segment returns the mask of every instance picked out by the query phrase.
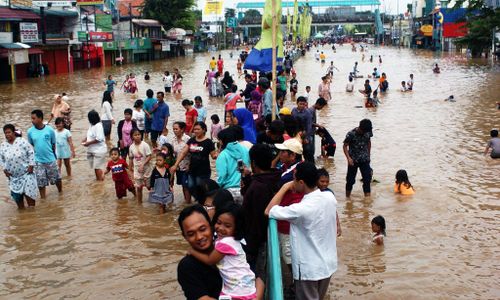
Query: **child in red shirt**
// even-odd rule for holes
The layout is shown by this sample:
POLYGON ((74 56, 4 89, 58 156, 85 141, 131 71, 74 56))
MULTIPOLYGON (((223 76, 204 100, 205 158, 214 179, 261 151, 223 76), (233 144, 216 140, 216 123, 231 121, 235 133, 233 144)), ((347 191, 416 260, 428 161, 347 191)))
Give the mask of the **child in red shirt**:
POLYGON ((135 195, 136 194, 134 186, 128 175, 127 171, 128 165, 124 159, 120 157, 120 152, 118 148, 112 148, 110 151, 110 155, 111 159, 107 165, 107 169, 105 173, 106 174, 110 172, 112 173, 112 178, 115 183, 116 197, 120 199, 126 196, 128 190, 135 195))

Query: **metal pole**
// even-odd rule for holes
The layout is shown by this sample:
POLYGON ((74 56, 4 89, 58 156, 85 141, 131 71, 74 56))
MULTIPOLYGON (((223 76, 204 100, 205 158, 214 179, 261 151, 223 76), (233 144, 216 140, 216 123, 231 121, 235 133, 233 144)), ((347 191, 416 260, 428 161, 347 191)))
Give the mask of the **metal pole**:
POLYGON ((272 86, 272 120, 274 121, 276 117, 275 110, 276 112, 276 93, 277 89, 276 78, 276 70, 277 50, 276 52, 277 44, 277 25, 276 2, 277 0, 272 0, 272 86))
POLYGON ((129 5, 129 24, 130 36, 131 40, 133 36, 133 32, 132 17, 132 6, 130 2, 129 5))
MULTIPOLYGON (((85 15, 86 17, 86 34, 87 52, 87 60, 88 58, 87 65, 87 66, 89 70, 91 66, 90 61, 90 56, 89 39, 89 20, 88 22, 89 15, 87 11, 85 15)), ((81 10, 81 5, 80 8, 81 10)))

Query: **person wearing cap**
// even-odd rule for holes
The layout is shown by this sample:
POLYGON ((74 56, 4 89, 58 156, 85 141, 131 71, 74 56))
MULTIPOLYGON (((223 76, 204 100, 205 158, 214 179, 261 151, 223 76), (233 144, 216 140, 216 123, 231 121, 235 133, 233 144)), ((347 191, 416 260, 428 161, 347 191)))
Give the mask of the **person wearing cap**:
POLYGON ((358 167, 362 175, 363 183, 363 189, 365 197, 370 197, 371 190, 372 170, 370 164, 371 145, 372 129, 372 122, 368 119, 364 119, 360 121, 359 126, 348 132, 344 141, 343 150, 348 162, 348 166, 346 180, 346 197, 350 197, 353 186, 355 182, 358 167))
POLYGON ((292 264, 293 278, 295 282, 295 299, 323 299, 326 295, 331 277, 337 270, 338 263, 336 241, 336 216, 337 202, 333 193, 321 192, 316 185, 319 175, 318 170, 312 162, 305 162, 297 165, 293 181, 285 184, 271 200, 265 211, 265 215, 278 220, 286 220, 290 222, 292 264), (278 204, 283 203, 284 196, 292 190, 304 194, 302 202, 284 207, 278 204))
POLYGON ((291 110, 287 107, 282 107, 279 111, 279 115, 280 119, 284 117, 285 116, 291 116, 291 110))
MULTIPOLYGON (((296 138, 291 138, 280 144, 275 144, 276 148, 280 150, 279 157, 281 164, 281 168, 282 173, 280 183, 280 187, 292 181, 296 167, 302 162, 302 157, 303 149, 301 141, 296 138)), ((281 253, 284 263, 288 266, 288 270, 291 271, 292 267, 291 248, 290 241, 290 223, 287 221, 278 221, 277 223, 280 246, 281 253)), ((301 201, 304 195, 302 192, 296 192, 292 190, 288 190, 284 195, 279 205, 285 207, 301 201)), ((293 283, 285 283, 285 291, 288 293, 291 289, 293 283)))

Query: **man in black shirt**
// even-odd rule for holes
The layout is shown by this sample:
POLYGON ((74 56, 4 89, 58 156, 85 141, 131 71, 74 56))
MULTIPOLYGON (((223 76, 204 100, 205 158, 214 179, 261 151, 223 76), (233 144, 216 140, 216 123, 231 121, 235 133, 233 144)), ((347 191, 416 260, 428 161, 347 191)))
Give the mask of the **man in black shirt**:
MULTIPOLYGON (((218 299, 222 286, 222 281, 218 269, 214 266, 210 266, 203 263, 192 256, 187 255, 179 262, 177 270, 177 278, 187 300, 196 300, 200 299, 205 300, 218 299)), ((199 204, 187 207, 181 211, 178 220, 183 236, 193 249, 201 252, 208 253, 212 251, 214 246, 213 237, 213 233, 210 224, 209 217, 203 206, 199 204)))

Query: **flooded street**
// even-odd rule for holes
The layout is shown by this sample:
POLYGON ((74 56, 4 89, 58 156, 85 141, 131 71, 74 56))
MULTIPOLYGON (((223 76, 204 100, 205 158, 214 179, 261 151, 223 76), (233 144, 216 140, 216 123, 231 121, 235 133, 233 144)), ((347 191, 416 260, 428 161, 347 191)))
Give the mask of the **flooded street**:
MULTIPOLYGON (((494 107, 500 96, 500 68, 485 61, 471 61, 459 56, 436 56, 430 52, 388 48, 370 48, 363 63, 360 54, 351 52, 350 46, 343 46, 334 54, 329 46, 324 48, 328 63, 331 59, 341 72, 334 73, 332 103, 318 114, 318 122, 325 125, 337 142, 337 152, 333 161, 318 160, 317 165, 325 165, 331 174, 331 187, 336 193, 343 234, 338 241, 339 266, 330 283, 330 299, 491 299, 500 297, 500 161, 483 156, 490 129, 500 127, 500 111, 494 107), (347 132, 358 125, 362 118, 371 118, 374 128, 372 142, 372 166, 377 183, 372 185, 372 197, 364 199, 359 179, 349 200, 344 197, 347 163, 342 151, 342 142, 347 132), (375 111, 356 107, 364 104, 361 93, 346 93, 347 74, 358 60, 360 73, 366 76, 376 67, 387 75, 391 90, 380 98, 382 103, 375 111), (371 245, 370 219, 379 214, 383 215, 388 223, 384 248, 371 245), (398 169, 406 169, 416 192, 415 196, 405 197, 393 194, 394 175, 398 169), (414 92, 399 93, 400 81, 408 80, 410 72, 415 76, 414 92), (370 54, 382 56, 383 64, 369 63, 370 54), (432 74, 432 65, 437 62, 441 66, 441 74, 432 74), (442 101, 451 94, 458 100, 454 103, 442 101)), ((177 223, 178 213, 184 206, 178 185, 173 210, 159 216, 157 207, 146 202, 140 206, 129 196, 128 200, 116 201, 114 185, 109 174, 104 183, 96 183, 86 160, 86 149, 79 144, 88 129, 87 112, 94 107, 99 113, 105 77, 111 73, 120 86, 127 72, 138 74, 139 96, 144 99, 146 89, 163 90, 162 73, 177 67, 184 78, 182 98, 166 97, 170 110, 169 129, 174 120, 184 120, 184 110, 179 100, 201 95, 209 114, 223 115, 223 100, 209 98, 202 81, 212 53, 189 57, 59 75, 0 85, 0 124, 12 123, 26 132, 30 125, 30 111, 39 107, 49 116, 52 105, 52 94, 65 92, 69 95, 73 121, 72 132, 78 158, 73 160, 73 178, 63 177, 63 194, 59 196, 54 186, 47 188, 47 200, 37 201, 36 208, 19 212, 10 197, 5 175, 0 176, 0 299, 38 299, 184 299, 176 277, 177 263, 186 252, 187 244, 182 238, 177 223), (151 76, 150 82, 145 84, 142 77, 147 70, 151 76)), ((314 49, 295 63, 300 94, 304 93, 306 84, 312 87, 311 98, 316 99, 318 84, 328 65, 322 66, 312 58, 314 49)), ((130 96, 115 89, 114 116, 117 121, 123 118, 123 109, 134 105, 130 96)), ((236 75, 236 55, 230 60, 228 51, 223 53, 226 69, 236 75)), ((356 79, 355 90, 361 89, 365 79, 356 79)), ((116 125, 112 130, 113 144, 117 142, 116 125)), ((238 79, 239 89, 245 85, 243 79, 238 79)), ((288 98, 284 105, 293 108, 288 98)))

